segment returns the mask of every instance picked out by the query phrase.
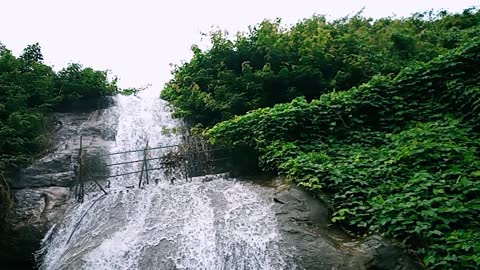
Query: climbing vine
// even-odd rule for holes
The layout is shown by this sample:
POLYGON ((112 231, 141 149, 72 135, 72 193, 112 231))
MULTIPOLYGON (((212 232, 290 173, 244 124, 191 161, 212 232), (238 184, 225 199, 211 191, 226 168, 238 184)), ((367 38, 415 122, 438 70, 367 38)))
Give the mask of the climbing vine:
POLYGON ((398 240, 421 256, 426 266, 432 269, 477 269, 480 265, 480 225, 477 217, 480 216, 480 90, 479 86, 480 39, 476 38, 426 63, 414 63, 403 69, 396 77, 376 76, 368 83, 345 91, 331 92, 309 102, 303 98, 298 98, 289 103, 275 105, 271 108, 259 109, 217 124, 206 132, 213 144, 227 145, 235 149, 251 148, 259 155, 259 166, 265 170, 285 175, 300 186, 312 192, 325 192, 331 194, 333 211, 332 221, 343 225, 359 235, 377 232, 398 240))
POLYGON ((376 232, 398 240, 418 254, 429 269, 480 269, 480 152, 480 40, 478 36, 480 24, 480 12, 474 7, 458 14, 428 12, 415 14, 407 18, 385 18, 374 20, 357 15, 329 22, 322 16, 314 16, 287 28, 280 20, 263 22, 232 39, 220 32, 211 33, 211 47, 205 51, 193 45, 193 59, 173 69, 174 76, 160 95, 174 106, 174 115, 196 125, 197 130, 204 128, 212 144, 230 147, 236 153, 235 162, 251 172, 256 169, 284 175, 300 186, 312 192, 327 192, 332 198, 333 221, 360 235, 376 232))

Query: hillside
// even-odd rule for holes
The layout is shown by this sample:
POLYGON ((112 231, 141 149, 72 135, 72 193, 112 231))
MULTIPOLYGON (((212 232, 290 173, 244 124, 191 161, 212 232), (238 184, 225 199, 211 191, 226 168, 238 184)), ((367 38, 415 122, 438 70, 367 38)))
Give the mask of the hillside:
POLYGON ((177 117, 184 117, 198 128, 206 127, 206 134, 214 144, 230 147, 236 151, 239 162, 257 159, 260 170, 282 175, 313 193, 329 193, 333 220, 359 236, 377 232, 399 241, 416 253, 429 269, 477 269, 480 265, 480 225, 477 219, 480 214, 480 125, 480 40, 477 36, 479 32, 480 11, 472 9, 459 14, 433 13, 416 14, 406 19, 387 18, 374 21, 360 15, 331 22, 320 16, 305 20, 290 28, 283 27, 280 22, 264 22, 232 41, 217 33, 212 34, 212 48, 204 52, 194 47, 194 59, 175 69, 174 78, 167 85, 161 97, 173 103, 177 117))

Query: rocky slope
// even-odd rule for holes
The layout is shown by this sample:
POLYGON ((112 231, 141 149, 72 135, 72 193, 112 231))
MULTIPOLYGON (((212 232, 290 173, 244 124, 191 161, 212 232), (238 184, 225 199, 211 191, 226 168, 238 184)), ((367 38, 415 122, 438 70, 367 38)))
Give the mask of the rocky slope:
POLYGON ((283 239, 283 244, 291 249, 296 259, 297 263, 302 269, 315 270, 340 269, 349 270, 411 270, 423 268, 416 259, 407 254, 401 247, 379 236, 371 236, 364 239, 355 239, 349 236, 345 232, 331 224, 329 216, 329 210, 326 204, 320 200, 297 188, 286 184, 281 184, 274 187, 275 191, 272 199, 275 203, 273 207, 283 239))
MULTIPOLYGON (((46 155, 36 161, 30 166, 19 171, 11 186, 15 205, 8 211, 0 229, 1 238, 0 243, 0 262, 5 265, 30 264, 34 262, 34 252, 38 250, 42 239, 52 225, 62 218, 64 211, 72 201, 71 189, 75 183, 74 169, 79 150, 80 136, 83 137, 83 145, 90 154, 100 154, 104 152, 107 141, 114 139, 115 135, 113 132, 115 123, 107 123, 105 104, 102 109, 92 110, 90 106, 73 108, 74 112, 56 113, 52 114, 52 123, 54 127, 52 134, 52 147, 46 155)), ((102 102, 107 105, 112 101, 102 102)))

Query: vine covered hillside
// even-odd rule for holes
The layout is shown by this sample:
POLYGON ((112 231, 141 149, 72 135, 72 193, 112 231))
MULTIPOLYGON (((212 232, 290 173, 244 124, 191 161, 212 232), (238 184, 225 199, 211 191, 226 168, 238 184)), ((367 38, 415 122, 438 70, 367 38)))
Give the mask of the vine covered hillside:
POLYGON ((374 75, 396 76, 400 70, 410 63, 428 61, 448 51, 477 36, 480 31, 480 12, 476 9, 469 9, 460 14, 426 12, 406 18, 384 18, 375 21, 360 14, 331 22, 321 15, 304 20, 289 28, 283 26, 280 21, 265 21, 253 28, 247 33, 239 34, 232 40, 220 32, 211 33, 211 48, 203 51, 197 46, 192 47, 194 56, 191 60, 175 68, 173 72, 174 76, 161 93, 161 97, 174 105, 176 116, 184 118, 194 124, 198 123, 208 127, 220 121, 226 120, 251 110, 291 101, 295 97, 303 96, 309 101, 333 90, 344 90, 370 81, 374 75))
POLYGON ((359 15, 331 22, 320 16, 315 16, 286 29, 278 22, 265 21, 245 34, 239 34, 233 42, 218 32, 212 34, 212 49, 203 51, 194 46, 192 60, 174 69, 174 76, 162 93, 162 97, 172 103, 176 115, 202 127, 212 143, 232 148, 240 165, 256 159, 260 170, 282 175, 313 193, 325 193, 329 195, 332 211, 332 221, 359 235, 379 233, 402 243, 420 257, 428 269, 480 269, 480 94, 480 10, 469 9, 460 14, 426 12, 402 19, 386 18, 374 21, 359 15))
MULTIPOLYGON (((47 148, 49 143, 48 116, 50 112, 57 110, 67 110, 73 102, 117 93, 119 90, 116 84, 116 80, 109 80, 106 71, 98 71, 91 68, 84 68, 78 64, 71 64, 67 67, 57 72, 43 62, 43 56, 41 52, 41 47, 37 44, 27 46, 19 57, 14 56, 10 50, 0 43, 0 190, 0 198, 4 199, 8 198, 8 178, 18 168, 26 165, 47 148)), ((1 207, 7 207, 8 203, 1 201, 1 207)))
POLYGON ((283 174, 299 185, 313 192, 321 191, 330 194, 333 212, 332 220, 359 234, 377 232, 396 239, 415 251, 430 269, 478 269, 480 263, 480 155, 480 39, 476 38, 426 63, 413 64, 404 68, 396 78, 376 76, 369 82, 346 91, 331 92, 309 102, 303 98, 298 98, 289 103, 275 105, 271 108, 259 109, 216 125, 206 132, 212 142, 240 149, 252 149, 260 155, 259 164, 262 169, 283 174))

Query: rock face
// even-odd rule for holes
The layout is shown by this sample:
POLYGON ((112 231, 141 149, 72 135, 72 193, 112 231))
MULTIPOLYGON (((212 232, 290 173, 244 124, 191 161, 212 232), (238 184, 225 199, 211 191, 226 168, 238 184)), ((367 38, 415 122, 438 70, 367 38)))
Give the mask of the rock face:
POLYGON ((329 208, 319 200, 312 197, 307 193, 296 188, 284 185, 277 187, 277 191, 272 199, 275 203, 273 208, 275 212, 285 247, 289 248, 298 265, 301 269, 316 270, 331 269, 360 270, 364 269, 379 270, 405 270, 422 269, 418 262, 404 253, 403 249, 378 236, 374 236, 361 240, 353 239, 340 230, 331 225, 329 221, 329 208))
POLYGON ((49 228, 50 224, 61 218, 64 210, 67 208, 67 201, 70 195, 70 188, 62 187, 48 187, 44 188, 36 188, 16 190, 14 194, 14 198, 16 203, 14 208, 8 213, 4 222, 9 226, 3 229, 7 232, 2 232, 2 240, 1 244, 2 250, 2 263, 8 263, 32 260, 32 255, 38 248, 41 240, 49 228))
MULTIPOLYGON (((41 240, 51 226, 62 217, 71 200, 71 188, 75 183, 74 169, 79 152, 80 136, 84 147, 89 155, 101 154, 106 152, 106 143, 115 138, 114 132, 116 123, 108 123, 106 119, 116 119, 112 117, 107 117, 108 111, 104 109, 91 111, 91 106, 87 106, 88 111, 81 111, 65 113, 55 113, 51 116, 54 129, 51 149, 46 155, 36 161, 29 167, 21 170, 12 182, 12 187, 14 199, 14 207, 8 211, 0 229, 1 238, 0 243, 0 261, 4 264, 23 262, 29 262, 33 263, 34 259, 33 253, 39 249, 41 240)), ((91 168, 92 172, 99 168, 105 168, 101 166, 105 161, 100 159, 95 160, 87 160, 87 164, 95 164, 91 168)))

